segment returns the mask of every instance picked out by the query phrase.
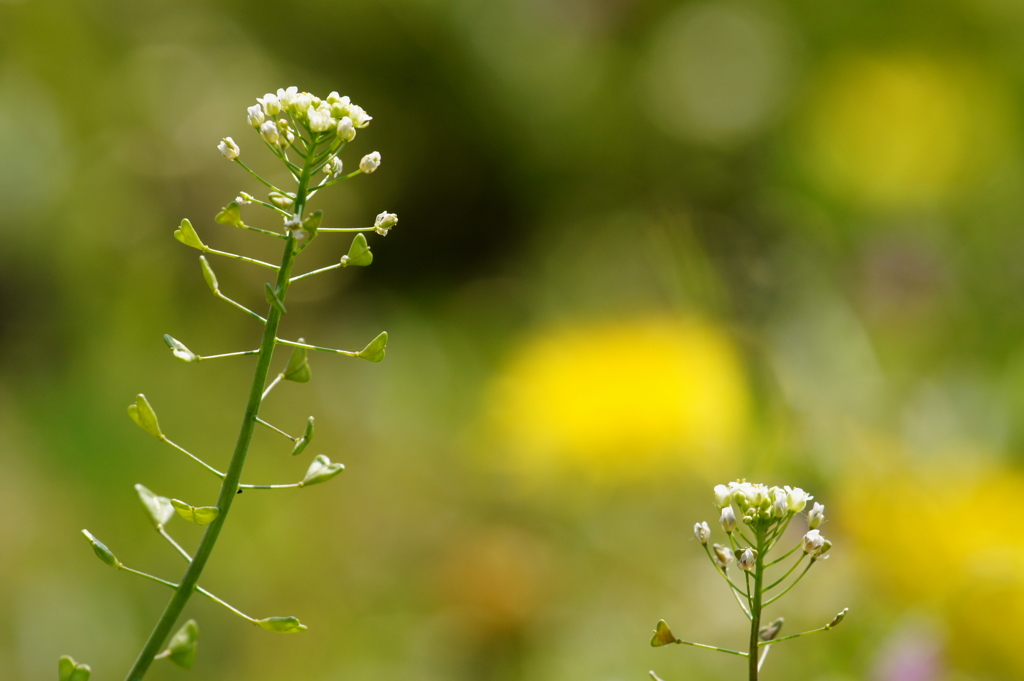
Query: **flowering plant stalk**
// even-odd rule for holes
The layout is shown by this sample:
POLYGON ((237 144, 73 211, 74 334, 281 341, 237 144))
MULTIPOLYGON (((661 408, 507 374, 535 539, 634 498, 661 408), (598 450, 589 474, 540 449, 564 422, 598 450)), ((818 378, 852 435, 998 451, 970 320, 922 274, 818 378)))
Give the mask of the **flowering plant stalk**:
MULTIPOLYGON (((168 641, 171 631, 193 593, 201 593, 251 623, 269 631, 287 633, 306 631, 306 626, 295 617, 252 618, 199 585, 199 579, 211 555, 236 495, 246 490, 297 489, 324 482, 339 474, 345 467, 322 454, 315 457, 300 482, 285 484, 241 484, 242 472, 254 430, 258 424, 289 439, 293 456, 302 454, 314 436, 314 418, 309 417, 302 435, 297 437, 260 418, 260 407, 281 380, 307 382, 311 376, 307 354, 311 349, 379 362, 384 358, 388 334, 382 332, 361 350, 347 351, 282 339, 278 335, 290 284, 336 268, 370 265, 373 257, 363 232, 373 231, 383 236, 397 223, 397 215, 381 212, 371 227, 322 227, 323 211, 307 214, 307 202, 319 191, 360 174, 373 173, 382 162, 378 151, 365 155, 355 171, 345 174, 340 153, 372 119, 362 108, 333 92, 324 100, 291 87, 264 96, 248 109, 248 121, 272 155, 285 165, 296 185, 292 192, 275 186, 240 160, 240 147, 228 136, 217 146, 224 157, 240 166, 270 190, 266 202, 244 192, 220 211, 214 221, 283 241, 283 254, 278 265, 208 247, 186 218, 173 234, 178 241, 203 252, 199 259, 202 273, 213 295, 258 321, 264 328, 258 349, 200 356, 172 336, 163 336, 173 356, 186 364, 221 358, 255 355, 256 365, 241 426, 228 468, 222 472, 166 437, 147 398, 140 394, 128 409, 130 417, 146 432, 193 460, 223 482, 215 505, 199 506, 157 495, 142 485, 136 485, 137 496, 155 529, 189 564, 182 578, 176 583, 129 568, 87 530, 82 530, 97 556, 107 565, 140 576, 173 589, 173 595, 125 679, 140 681, 155 660, 166 659, 187 669, 193 666, 199 628, 194 620, 187 621, 168 641), (274 271, 275 282, 263 288, 268 308, 265 317, 224 295, 206 254, 236 259, 274 271), (297 258, 319 233, 350 232, 355 234, 348 251, 336 264, 293 276, 297 258), (166 526, 175 515, 207 528, 195 555, 190 555, 167 531, 166 526), (262 229, 244 223, 240 207, 253 204, 270 211, 281 219, 281 229, 262 229), (279 344, 293 348, 288 362, 267 385, 275 349, 279 344)), ((88 681, 91 669, 66 656, 59 659, 59 681, 88 681)))
MULTIPOLYGON (((844 609, 823 627, 779 638, 784 621, 781 617, 766 625, 762 625, 763 610, 789 592, 807 573, 813 565, 826 559, 832 543, 821 535, 818 528, 824 520, 824 506, 816 502, 807 513, 808 530, 797 544, 777 558, 769 560, 770 553, 776 549, 792 519, 803 511, 813 498, 800 488, 772 487, 740 481, 714 487, 715 502, 720 510, 720 524, 728 539, 728 546, 715 543, 708 547, 711 531, 706 521, 695 524, 694 533, 715 569, 724 580, 750 624, 749 647, 745 652, 677 639, 663 619, 658 623, 650 644, 655 647, 671 644, 684 644, 747 658, 749 681, 756 681, 772 644, 832 629, 842 621, 849 609, 844 609), (795 552, 797 557, 778 579, 768 580, 767 569, 777 566, 780 571, 795 552), (734 562, 740 569, 742 580, 735 580, 728 570, 734 562), (806 564, 794 579, 789 578, 806 559, 806 564), (774 589, 780 589, 776 594, 768 595, 774 589)), ((655 681, 661 681, 652 670, 651 675, 655 681)))

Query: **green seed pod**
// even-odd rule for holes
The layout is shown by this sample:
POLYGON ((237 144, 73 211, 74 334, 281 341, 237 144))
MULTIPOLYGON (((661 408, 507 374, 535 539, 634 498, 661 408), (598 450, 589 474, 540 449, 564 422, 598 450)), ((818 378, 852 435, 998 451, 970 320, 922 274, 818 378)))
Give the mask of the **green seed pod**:
POLYGON ((206 256, 199 256, 200 260, 203 276, 211 291, 215 294, 219 292, 219 283, 214 272, 205 257, 206 256))
POLYGON ((244 227, 240 214, 240 207, 237 202, 232 201, 215 216, 215 221, 220 224, 231 225, 238 227, 244 227))
POLYGON ((58 665, 59 669, 59 681, 88 681, 91 675, 91 669, 88 665, 76 663, 70 656, 64 656, 59 659, 58 665))
POLYGON ((306 631, 308 627, 304 625, 295 617, 269 617, 256 622, 259 626, 269 631, 284 633, 296 633, 306 631))
POLYGON ((101 542, 94 537, 88 530, 83 529, 82 533, 89 542, 98 558, 109 566, 119 569, 121 564, 111 551, 101 542))
POLYGON ((308 353, 306 348, 297 347, 293 349, 284 373, 285 380, 303 383, 309 381, 311 377, 311 372, 308 360, 308 353))
POLYGON ((189 220, 183 219, 179 228, 174 231, 174 236, 177 240, 186 245, 205 252, 207 248, 202 242, 189 220))
POLYGON ((199 361, 199 357, 192 352, 183 344, 166 333, 163 337, 165 344, 171 349, 174 356, 183 362, 188 363, 199 361))
POLYGON ((191 669, 195 661, 198 635, 198 628, 195 620, 188 620, 175 634, 170 640, 166 652, 167 657, 175 664, 185 669, 191 669))
POLYGON ((650 643, 651 647, 660 647, 666 645, 676 643, 676 638, 671 631, 665 620, 661 620, 656 624, 656 629, 650 643))
POLYGON ((132 420, 145 431, 157 438, 162 440, 164 437, 160 429, 156 415, 154 411, 143 394, 137 394, 136 403, 129 406, 127 411, 132 420))
POLYGON ((311 441, 314 433, 314 417, 310 415, 304 434, 300 439, 296 441, 293 447, 292 456, 297 455, 301 453, 311 441))
POLYGON ((265 283, 265 294, 268 303, 282 314, 287 314, 287 311, 283 303, 280 299, 277 290, 268 283, 265 283))
POLYGON ((151 521, 157 529, 161 528, 174 516, 175 510, 169 499, 155 494, 141 484, 136 484, 135 489, 139 498, 151 521))
POLYGON ((359 357, 375 363, 383 360, 385 356, 385 350, 388 338, 387 332, 382 332, 363 349, 356 355, 359 357))
POLYGON ((332 463, 327 456, 321 454, 316 456, 308 469, 304 479, 299 483, 299 487, 303 487, 324 482, 334 477, 344 470, 344 465, 340 463, 332 463))
POLYGON ((347 255, 342 256, 340 263, 342 267, 353 266, 367 266, 371 264, 373 260, 373 256, 368 245, 365 237, 362 233, 358 233, 351 243, 350 248, 347 255))
POLYGON ((831 621, 828 627, 830 629, 838 625, 845 617, 849 609, 850 608, 844 608, 844 610, 837 614, 835 618, 831 621))
POLYGON ((176 499, 171 499, 170 502, 179 515, 190 522, 199 525, 206 525, 213 521, 219 514, 219 509, 215 506, 207 506, 195 507, 176 499))

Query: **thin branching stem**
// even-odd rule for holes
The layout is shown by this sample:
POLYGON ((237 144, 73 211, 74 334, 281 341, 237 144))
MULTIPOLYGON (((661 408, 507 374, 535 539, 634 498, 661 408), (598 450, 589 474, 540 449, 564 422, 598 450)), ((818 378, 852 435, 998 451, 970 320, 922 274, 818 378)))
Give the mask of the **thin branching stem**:
POLYGON ((261 402, 266 399, 269 394, 284 378, 284 373, 279 373, 273 380, 266 388, 263 393, 261 398, 261 402))
POLYGON ((814 563, 816 559, 812 559, 794 581, 781 592, 764 603, 765 606, 772 604, 787 593, 803 578, 814 563))
POLYGON ((204 356, 196 355, 196 361, 202 361, 230 357, 252 355, 260 354, 257 348, 256 350, 242 351, 212 355, 208 355, 204 356))
POLYGON ((163 441, 184 454, 214 474, 219 478, 223 479, 226 474, 218 470, 184 448, 169 439, 165 436, 161 436, 162 441, 163 441))
POLYGON ((261 323, 266 324, 266 319, 257 313, 249 309, 243 305, 226 296, 218 290, 215 292, 215 296, 224 301, 227 302, 238 309, 260 321, 261 323))
POLYGON ((749 653, 709 645, 692 642, 676 638, 675 643, 679 644, 688 645, 705 649, 726 653, 743 657, 747 657, 749 653))
POLYGON ((333 270, 342 267, 341 263, 338 263, 308 272, 291 278, 290 282, 292 283, 314 276, 314 275, 333 270))
POLYGON ((222 251, 207 247, 202 250, 206 253, 215 254, 220 256, 239 260, 277 271, 281 268, 278 266, 255 259, 240 255, 222 251))
POLYGON ((770 567, 781 562, 790 556, 794 552, 802 547, 802 543, 798 543, 798 544, 785 554, 778 558, 765 564, 765 568, 770 567))
POLYGON ((299 438, 292 436, 286 432, 281 429, 258 417, 256 418, 256 422, 284 436, 293 442, 299 439, 299 438))
POLYGON ((807 554, 805 553, 800 555, 798 559, 783 576, 765 588, 765 592, 777 586, 783 582, 800 564, 804 558, 807 554))
POLYGON ((263 178, 239 159, 237 158, 233 160, 260 182, 268 187, 272 190, 280 193, 284 193, 274 185, 263 178))
POLYGON ((283 345, 294 347, 303 348, 338 354, 355 357, 359 355, 359 351, 349 351, 301 343, 278 338, 277 342, 283 345))

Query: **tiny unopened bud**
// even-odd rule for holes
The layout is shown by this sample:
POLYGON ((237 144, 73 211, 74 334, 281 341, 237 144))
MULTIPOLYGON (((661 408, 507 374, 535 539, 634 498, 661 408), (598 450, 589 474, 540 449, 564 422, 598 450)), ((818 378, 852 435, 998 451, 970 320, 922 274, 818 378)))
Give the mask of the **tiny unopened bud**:
POLYGON ((735 529, 737 522, 734 510, 731 505, 722 508, 721 510, 720 523, 723 529, 726 533, 730 533, 735 529))
POLYGON ((360 163, 359 167, 362 172, 368 174, 372 173, 381 165, 381 157, 380 153, 375 151, 363 157, 360 163))
POLYGON ((694 533, 695 537, 702 545, 706 545, 708 540, 710 537, 710 528, 706 522, 701 522, 694 525, 694 533))
POLYGON ((809 529, 817 529, 824 520, 824 512, 825 508, 822 504, 815 502, 812 507, 811 511, 808 514, 808 525, 809 529))
POLYGON ((229 160, 234 160, 238 158, 240 154, 240 149, 231 137, 225 137, 217 146, 218 150, 222 153, 223 156, 229 160))
POLYGON ((724 546, 717 544, 713 544, 713 555, 716 565, 721 568, 727 568, 734 558, 732 551, 724 546))
POLYGON ((337 135, 342 141, 347 142, 352 141, 356 135, 356 131, 352 119, 346 115, 339 120, 336 129, 337 135))
POLYGON ((379 235, 386 236, 389 230, 397 224, 398 220, 397 215, 386 211, 384 211, 377 215, 375 219, 374 228, 379 235))
POLYGON ((841 612, 837 614, 833 620, 826 627, 830 629, 838 625, 845 617, 848 612, 849 608, 844 608, 841 612))
POLYGON ((757 552, 751 548, 746 548, 736 551, 737 555, 736 556, 738 565, 745 571, 750 572, 754 570, 756 566, 756 560, 757 552))
POLYGON ((267 121, 260 125, 260 133, 262 138, 270 145, 278 145, 280 138, 277 124, 273 121, 267 121))
POLYGON ((247 108, 247 119, 250 125, 258 129, 265 122, 265 115, 262 107, 258 104, 251 106, 247 108))
POLYGON ((88 530, 83 529, 82 533, 89 542, 98 558, 109 566, 120 569, 121 564, 111 551, 101 542, 94 537, 88 530))
POLYGON ((801 542, 804 553, 813 555, 818 553, 824 545, 825 539, 820 535, 819 531, 815 529, 807 532, 804 536, 801 542))
POLYGON ((326 96, 326 101, 330 104, 336 104, 342 101, 340 96, 337 91, 333 91, 326 96))
POLYGON ((714 488, 714 495, 716 504, 720 509, 731 504, 731 493, 728 487, 724 485, 716 485, 714 488))

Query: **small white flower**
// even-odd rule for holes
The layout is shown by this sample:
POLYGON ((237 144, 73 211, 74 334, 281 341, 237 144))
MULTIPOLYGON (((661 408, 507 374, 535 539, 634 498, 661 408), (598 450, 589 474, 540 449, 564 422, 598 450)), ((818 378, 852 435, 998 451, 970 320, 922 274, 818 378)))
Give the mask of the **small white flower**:
POLYGON ((774 488, 774 501, 772 507, 772 512, 775 517, 779 518, 783 518, 787 516, 789 511, 788 495, 784 489, 774 488))
POLYGON ((304 92, 296 95, 291 102, 291 108, 296 116, 306 114, 312 105, 313 101, 313 96, 308 93, 304 92))
POLYGON ((356 131, 354 127, 352 119, 347 116, 343 116, 338 122, 336 130, 337 131, 337 135, 343 142, 348 142, 354 139, 356 135, 356 131))
POLYGON ((750 572, 754 570, 756 566, 756 551, 751 548, 745 548, 738 552, 737 561, 740 567, 745 571, 750 572))
POLYGON ((274 145, 278 145, 280 138, 278 126, 273 120, 263 122, 260 128, 260 133, 263 139, 269 144, 274 145))
POLYGON ((276 94, 268 93, 262 98, 257 98, 257 102, 262 106, 266 116, 271 117, 276 116, 281 110, 281 104, 276 94))
POLYGON ((714 490, 715 502, 720 509, 731 504, 731 493, 728 487, 724 485, 715 485, 714 490))
POLYGON ((323 172, 326 174, 336 178, 342 175, 343 171, 343 163, 339 157, 335 156, 326 164, 324 165, 323 172))
POLYGON ((811 554, 817 554, 822 548, 824 546, 825 540, 820 534, 818 530, 814 529, 807 532, 802 539, 802 545, 804 553, 811 554))
POLYGON ((348 116, 352 119, 353 125, 357 128, 364 128, 369 125, 369 124, 372 119, 362 108, 357 105, 352 104, 348 106, 348 116))
POLYGON ((822 504, 815 502, 813 505, 811 510, 808 514, 808 528, 813 530, 818 527, 824 520, 824 512, 825 508, 822 504))
POLYGON ((234 201, 240 205, 246 205, 251 204, 253 200, 252 196, 245 192, 241 192, 239 196, 234 201))
POLYGON ((306 110, 310 128, 313 132, 318 133, 326 132, 335 126, 335 122, 327 112, 310 107, 306 110))
POLYGON ((706 522, 703 522, 694 524, 694 535, 701 544, 706 545, 707 542, 710 536, 710 528, 706 522))
POLYGON ((377 215, 374 224, 374 228, 377 233, 384 236, 388 233, 388 231, 396 225, 398 221, 397 215, 384 211, 377 215))
POLYGON ((736 518, 735 513, 731 505, 729 506, 725 506, 722 510, 720 518, 720 523, 723 529, 726 533, 730 533, 735 529, 737 521, 736 518))
POLYGON ((718 544, 713 544, 713 555, 716 565, 721 568, 727 568, 734 558, 732 551, 718 544))
POLYGON ((298 94, 297 86, 291 86, 286 89, 278 89, 277 96, 281 109, 287 111, 291 108, 295 98, 298 94))
POLYGON ((231 137, 226 137, 219 143, 217 147, 224 157, 230 160, 234 160, 238 158, 240 154, 240 149, 231 137))
POLYGON ((360 163, 359 167, 362 172, 368 174, 372 173, 381 165, 381 157, 380 153, 375 151, 363 157, 360 163))
POLYGON ((813 497, 800 488, 791 488, 787 485, 785 489, 787 493, 787 500, 790 511, 796 512, 800 512, 804 509, 806 505, 813 497))
POLYGON ((257 129, 262 125, 265 120, 265 116, 262 107, 258 104, 248 107, 247 112, 248 112, 247 119, 250 125, 257 129))

